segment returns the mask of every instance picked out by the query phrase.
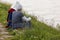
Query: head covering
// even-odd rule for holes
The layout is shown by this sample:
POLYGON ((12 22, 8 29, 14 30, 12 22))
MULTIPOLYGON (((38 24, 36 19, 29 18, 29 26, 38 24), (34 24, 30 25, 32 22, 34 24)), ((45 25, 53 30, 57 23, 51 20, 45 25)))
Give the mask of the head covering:
POLYGON ((18 1, 16 2, 10 7, 16 10, 17 12, 18 9, 22 9, 22 6, 18 1))

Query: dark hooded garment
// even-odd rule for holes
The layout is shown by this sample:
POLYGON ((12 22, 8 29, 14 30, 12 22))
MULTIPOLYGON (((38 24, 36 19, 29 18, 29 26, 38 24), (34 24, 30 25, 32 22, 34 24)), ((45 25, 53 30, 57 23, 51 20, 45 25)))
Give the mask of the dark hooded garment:
POLYGON ((23 21, 22 18, 24 16, 22 12, 18 11, 14 11, 12 15, 12 27, 13 29, 17 28, 21 28, 24 27, 23 21))

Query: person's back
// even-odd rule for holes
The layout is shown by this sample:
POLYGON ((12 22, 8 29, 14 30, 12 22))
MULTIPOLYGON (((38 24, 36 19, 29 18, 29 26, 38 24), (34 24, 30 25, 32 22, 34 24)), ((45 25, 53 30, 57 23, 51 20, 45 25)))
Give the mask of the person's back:
POLYGON ((23 15, 24 16, 22 12, 18 11, 14 11, 12 17, 12 28, 14 29, 18 28, 22 28, 24 25, 22 19, 23 15))
POLYGON ((13 29, 22 28, 26 26, 30 26, 31 22, 30 24, 30 19, 28 17, 27 19, 21 11, 14 11, 12 15, 12 27, 13 29), (24 21, 25 19, 25 23, 24 25, 24 21), (27 20, 29 19, 29 21, 27 20))
POLYGON ((22 12, 18 11, 14 11, 12 17, 12 23, 22 23, 22 17, 24 16, 22 12))

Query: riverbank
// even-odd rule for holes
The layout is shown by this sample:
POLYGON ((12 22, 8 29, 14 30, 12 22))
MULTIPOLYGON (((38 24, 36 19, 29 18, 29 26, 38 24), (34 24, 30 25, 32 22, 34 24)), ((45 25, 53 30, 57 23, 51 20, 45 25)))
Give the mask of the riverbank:
MULTIPOLYGON (((12 38, 8 38, 5 40, 60 40, 60 31, 57 30, 53 28, 52 27, 45 24, 39 21, 37 21, 37 19, 35 17, 31 16, 32 20, 31 19, 32 25, 31 27, 33 28, 29 29, 30 28, 26 29, 28 28, 24 29, 19 29, 8 31, 12 36, 13 34, 13 37, 12 38)), ((0 2, 1 7, 0 5, 0 16, 1 14, 0 18, 0 22, 4 25, 6 25, 6 22, 7 12, 10 7, 11 6, 9 6, 5 4, 1 4, 0 2)))

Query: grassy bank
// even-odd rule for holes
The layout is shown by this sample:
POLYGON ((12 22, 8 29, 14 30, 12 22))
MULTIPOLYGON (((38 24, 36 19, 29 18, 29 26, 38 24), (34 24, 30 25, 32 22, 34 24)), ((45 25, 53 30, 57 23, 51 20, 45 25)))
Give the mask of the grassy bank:
MULTIPOLYGON (((52 28, 49 26, 36 20, 37 19, 32 16, 31 19, 32 17, 31 23, 32 21, 32 25, 30 29, 26 28, 22 30, 22 29, 13 30, 9 32, 10 34, 14 36, 14 37, 10 39, 5 39, 8 40, 60 40, 60 31, 55 30, 57 29, 52 28)), ((6 25, 7 12, 10 6, 5 4, 0 3, 0 22, 5 25, 6 25)))
POLYGON ((5 4, 0 3, 0 23, 6 24, 7 14, 7 12, 10 6, 5 4))

